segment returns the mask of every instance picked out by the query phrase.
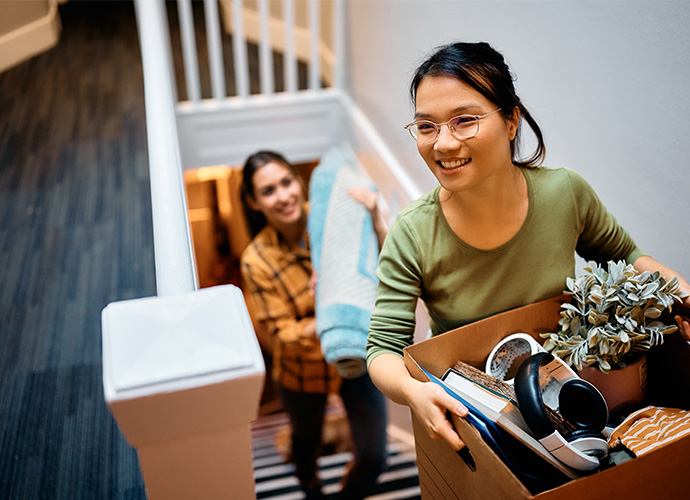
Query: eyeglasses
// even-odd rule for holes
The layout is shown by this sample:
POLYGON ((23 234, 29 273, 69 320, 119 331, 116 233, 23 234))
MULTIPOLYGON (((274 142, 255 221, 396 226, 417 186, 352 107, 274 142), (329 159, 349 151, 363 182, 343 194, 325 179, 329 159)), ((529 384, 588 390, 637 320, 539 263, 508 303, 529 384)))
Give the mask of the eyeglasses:
POLYGON ((436 141, 439 135, 442 126, 447 125, 449 130, 454 137, 458 139, 468 139, 477 135, 479 131, 479 120, 501 110, 501 108, 497 109, 482 115, 460 115, 452 118, 446 122, 438 124, 434 122, 426 120, 418 120, 404 126, 418 143, 431 143, 436 141))

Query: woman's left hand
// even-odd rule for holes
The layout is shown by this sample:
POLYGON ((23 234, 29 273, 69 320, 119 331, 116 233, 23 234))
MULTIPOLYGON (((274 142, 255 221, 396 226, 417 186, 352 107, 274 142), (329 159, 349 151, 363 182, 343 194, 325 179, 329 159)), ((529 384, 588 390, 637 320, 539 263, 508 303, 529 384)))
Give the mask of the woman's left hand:
POLYGON ((348 189, 348 195, 356 201, 360 203, 373 215, 375 215, 377 208, 377 202, 378 194, 375 192, 366 188, 359 187, 356 187, 348 189))
MULTIPOLYGON (((658 272, 668 280, 676 276, 679 280, 679 286, 677 292, 689 294, 683 298, 682 304, 687 308, 690 308, 690 284, 676 272, 663 265, 648 255, 644 255, 637 258, 633 264, 635 268, 638 272, 650 271, 651 273, 658 272)), ((687 319, 683 319, 680 315, 675 315, 674 318, 677 324, 680 333, 684 340, 690 342, 690 318, 686 314, 687 319)))
POLYGON ((388 231, 388 226, 378 207, 378 193, 369 189, 361 187, 356 187, 348 189, 348 194, 351 198, 365 207, 370 214, 378 242, 380 251, 388 231))
MULTIPOLYGON (((690 343, 690 318, 684 318, 680 316, 674 316, 679 329, 680 334, 684 339, 690 343)), ((686 308, 690 309, 690 295, 684 299, 683 304, 686 308)))

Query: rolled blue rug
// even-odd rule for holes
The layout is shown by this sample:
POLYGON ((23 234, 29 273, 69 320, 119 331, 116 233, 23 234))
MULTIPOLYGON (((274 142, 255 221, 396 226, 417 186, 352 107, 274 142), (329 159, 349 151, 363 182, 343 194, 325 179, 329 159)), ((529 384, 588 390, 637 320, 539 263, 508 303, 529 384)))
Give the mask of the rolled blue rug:
POLYGON ((357 162, 335 147, 325 154, 311 176, 309 192, 310 210, 308 219, 312 264, 318 276, 316 290, 316 326, 326 360, 337 366, 342 376, 353 379, 365 372, 366 344, 370 318, 377 295, 378 281, 374 273, 378 262, 378 244, 371 217, 367 209, 347 194, 348 189, 355 187, 365 187, 372 190, 377 190, 371 181, 356 171, 357 162))

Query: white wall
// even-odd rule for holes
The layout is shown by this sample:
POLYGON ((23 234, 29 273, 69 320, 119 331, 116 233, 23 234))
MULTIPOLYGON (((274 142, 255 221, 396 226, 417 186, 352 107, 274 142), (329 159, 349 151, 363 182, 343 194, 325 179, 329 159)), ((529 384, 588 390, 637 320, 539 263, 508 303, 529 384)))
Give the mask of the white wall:
POLYGON ((606 205, 633 236, 640 247, 690 280, 690 188, 688 146, 690 131, 690 1, 559 1, 353 0, 348 2, 348 86, 351 94, 405 168, 425 192, 437 183, 417 154, 415 144, 402 128, 413 114, 408 95, 409 82, 416 65, 436 46, 453 40, 487 41, 504 54, 517 78, 516 86, 525 104, 539 122, 545 134, 547 149, 546 166, 567 166, 580 172, 595 188, 606 205))

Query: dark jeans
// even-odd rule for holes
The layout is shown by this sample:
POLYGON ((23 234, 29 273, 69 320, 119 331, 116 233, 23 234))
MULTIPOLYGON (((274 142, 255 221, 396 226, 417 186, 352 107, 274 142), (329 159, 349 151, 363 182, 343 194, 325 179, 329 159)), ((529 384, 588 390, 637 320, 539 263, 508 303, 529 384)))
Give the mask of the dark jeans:
MULTIPOLYGON (((386 433, 387 419, 385 398, 375 386, 366 372, 363 376, 355 379, 343 379, 340 393, 349 419, 354 449, 354 463, 344 482, 341 494, 338 498, 350 500, 360 500, 367 496, 373 488, 379 475, 385 467, 387 434, 386 433)), ((284 407, 290 418, 292 429, 292 451, 297 477, 303 490, 312 490, 319 485, 316 460, 319 455, 327 396, 323 394, 313 394, 290 391, 281 386, 280 391, 284 407)))

